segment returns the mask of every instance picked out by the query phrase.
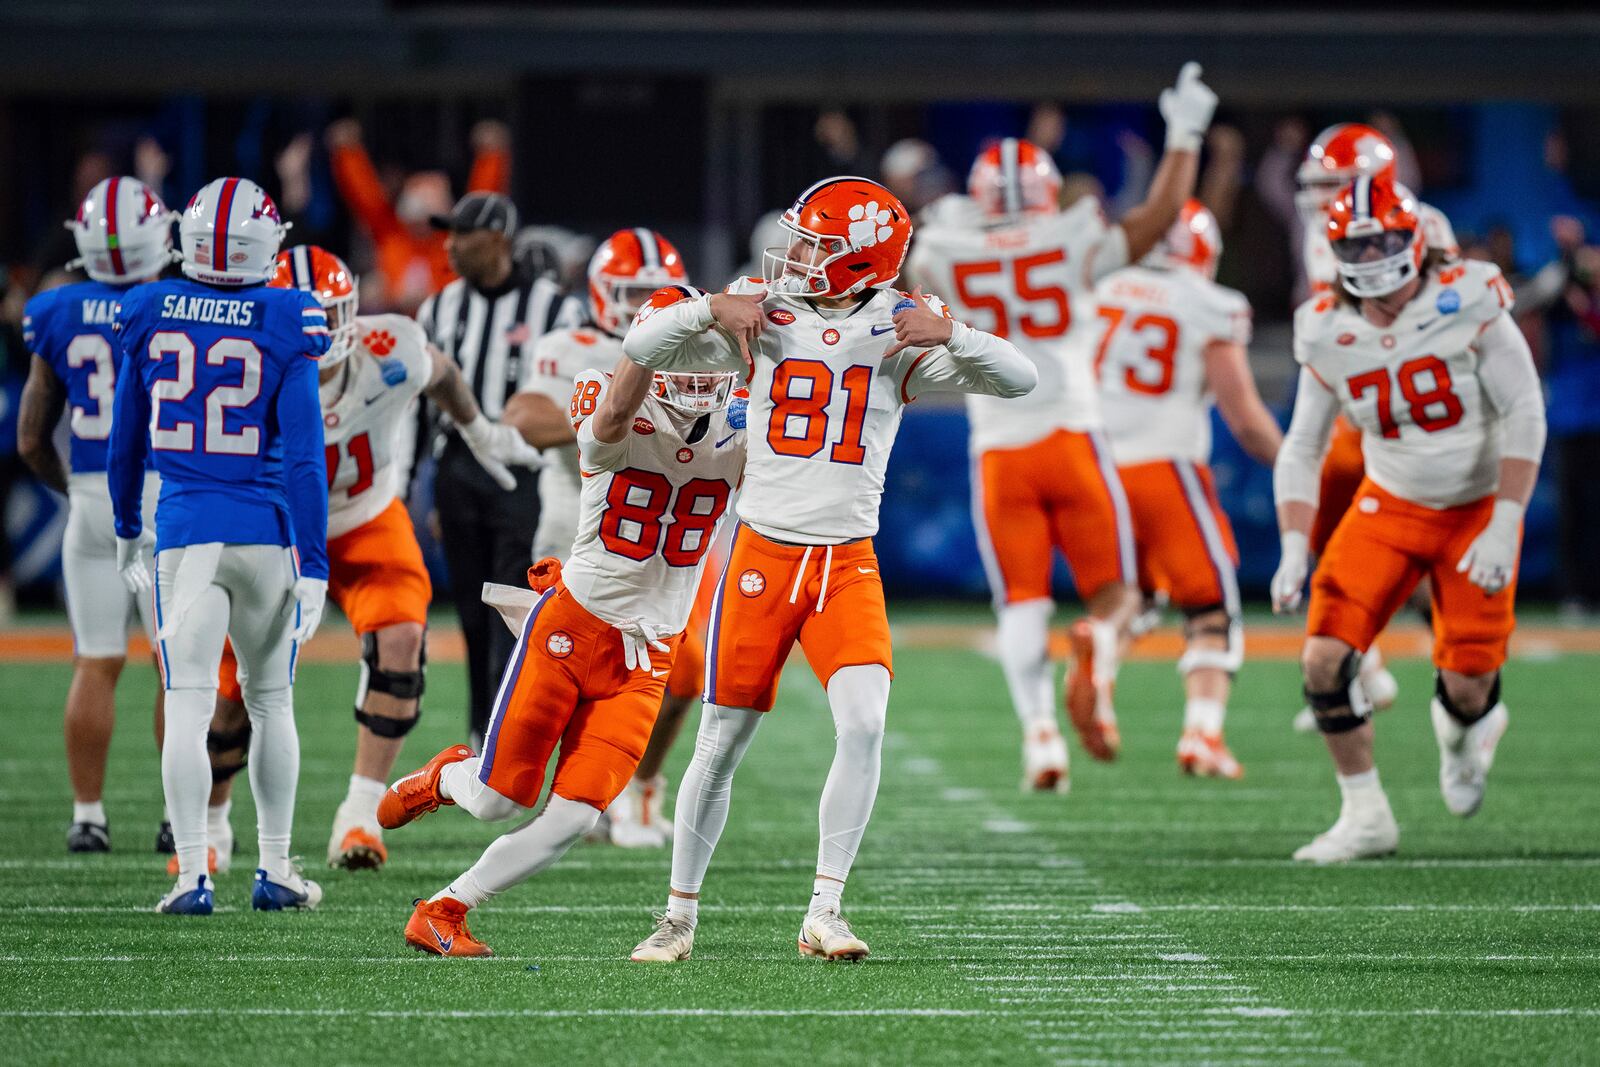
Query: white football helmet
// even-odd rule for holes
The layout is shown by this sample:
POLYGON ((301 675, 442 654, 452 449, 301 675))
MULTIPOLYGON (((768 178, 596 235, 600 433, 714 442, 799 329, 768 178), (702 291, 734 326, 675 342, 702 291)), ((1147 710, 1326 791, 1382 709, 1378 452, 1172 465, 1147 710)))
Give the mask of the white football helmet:
POLYGON ((180 219, 181 266, 185 275, 197 281, 221 285, 261 284, 271 280, 277 268, 276 258, 288 225, 283 223, 274 202, 261 187, 246 178, 227 177, 213 180, 193 196, 180 219))
POLYGON ((156 276, 173 259, 171 225, 175 215, 145 183, 134 177, 120 176, 105 179, 96 184, 80 204, 74 218, 63 223, 72 234, 81 257, 67 266, 81 265, 93 280, 113 284, 128 284, 156 276))

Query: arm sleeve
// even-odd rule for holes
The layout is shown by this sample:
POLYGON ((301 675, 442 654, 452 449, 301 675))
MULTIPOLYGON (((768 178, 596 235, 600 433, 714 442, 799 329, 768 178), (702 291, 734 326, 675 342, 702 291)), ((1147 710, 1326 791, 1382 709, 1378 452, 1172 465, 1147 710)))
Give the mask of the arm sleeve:
POLYGON ((381 238, 399 229, 400 224, 383 190, 382 184, 365 149, 358 145, 345 145, 331 150, 330 163, 335 182, 349 209, 374 238, 381 238))
POLYGON ((108 484, 112 503, 116 536, 125 539, 137 538, 142 528, 141 503, 148 445, 148 424, 150 413, 150 399, 138 372, 135 357, 124 348, 116 380, 113 404, 113 419, 107 457, 108 484))
POLYGON ((1316 505, 1319 500, 1321 462, 1339 407, 1337 398, 1311 371, 1303 367, 1300 372, 1293 415, 1277 456, 1273 474, 1275 500, 1278 505, 1293 501, 1316 505))
POLYGON ((1526 340, 1509 315, 1503 312, 1483 329, 1475 345, 1479 355, 1477 374, 1482 388, 1499 417, 1502 428, 1501 457, 1539 462, 1543 453, 1547 429, 1541 384, 1526 340))
POLYGON ((510 192, 509 180, 510 158, 508 151, 496 148, 482 151, 476 155, 468 180, 468 190, 494 192, 505 194, 510 192))
POLYGON ((727 337, 713 327, 709 295, 678 301, 663 307, 646 307, 634 321, 623 342, 624 353, 637 364, 654 370, 737 371, 748 379, 752 370, 736 346, 730 344, 727 337))
POLYGON ((923 351, 911 357, 910 365, 901 378, 901 401, 907 404, 923 393, 936 391, 972 393, 1008 398, 1025 395, 1037 385, 1039 375, 1034 365, 1007 340, 955 321, 951 340, 946 345, 923 351))
POLYGON ((283 446, 283 477, 302 575, 325 580, 329 577, 327 542, 328 499, 323 424, 317 385, 317 363, 297 355, 291 357, 278 391, 276 410, 283 446))

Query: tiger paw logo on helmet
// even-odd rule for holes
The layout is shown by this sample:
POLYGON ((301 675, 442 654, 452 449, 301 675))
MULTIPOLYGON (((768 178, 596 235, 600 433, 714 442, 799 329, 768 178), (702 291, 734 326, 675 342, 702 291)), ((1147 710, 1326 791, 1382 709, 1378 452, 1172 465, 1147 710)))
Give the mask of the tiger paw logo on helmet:
POLYGON ((864 204, 856 204, 849 207, 848 216, 850 220, 848 231, 849 239, 857 249, 870 247, 883 240, 887 240, 893 235, 893 228, 887 224, 891 221, 891 211, 880 208, 877 201, 873 200, 864 204))
POLYGON ((395 337, 386 330, 375 330, 366 336, 363 343, 374 354, 378 356, 387 356, 395 348, 397 341, 395 337))

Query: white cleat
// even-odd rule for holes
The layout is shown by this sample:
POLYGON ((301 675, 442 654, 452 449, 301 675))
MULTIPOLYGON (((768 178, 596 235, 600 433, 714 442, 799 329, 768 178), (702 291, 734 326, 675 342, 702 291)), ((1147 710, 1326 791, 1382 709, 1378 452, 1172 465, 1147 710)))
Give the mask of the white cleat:
POLYGON ((1067 793, 1070 786, 1068 770, 1068 751, 1063 737, 1053 724, 1049 728, 1032 731, 1025 736, 1023 744, 1023 774, 1021 785, 1023 791, 1067 793))
POLYGON ((1177 760, 1181 771, 1190 775, 1237 780, 1243 777, 1244 771, 1220 734, 1209 735, 1198 729, 1186 729, 1181 736, 1177 748, 1177 760))
POLYGON ((652 801, 659 808, 659 800, 651 797, 651 792, 659 793, 659 784, 643 784, 637 779, 631 779, 623 791, 609 807, 609 839, 612 844, 626 848, 662 848, 670 841, 663 828, 652 820, 652 801))
POLYGON ((1386 802, 1382 808, 1358 818, 1342 814, 1331 828, 1294 852, 1293 860, 1321 865, 1391 855, 1398 849, 1399 829, 1386 802))
POLYGON ((1385 711, 1394 704, 1399 694, 1399 686, 1395 677, 1386 667, 1378 651, 1374 646, 1363 658, 1359 673, 1362 686, 1375 711, 1385 711))
POLYGON ((652 962, 665 963, 687 961, 692 953, 695 929, 693 925, 666 915, 658 915, 656 919, 656 929, 634 949, 630 959, 635 962, 652 962))
POLYGON ((342 803, 336 814, 328 845, 327 862, 330 867, 351 870, 378 869, 386 862, 387 852, 374 813, 363 817, 351 811, 349 802, 342 803))
POLYGON ((1302 707, 1293 720, 1293 728, 1295 732, 1305 734, 1318 732, 1318 728, 1314 714, 1309 707, 1302 707))
POLYGON ((1485 794, 1487 774, 1492 765, 1497 746, 1508 725, 1508 711, 1503 703, 1498 703, 1470 727, 1452 718, 1436 697, 1431 703, 1431 716, 1440 754, 1440 787, 1446 807, 1453 814, 1463 818, 1472 816, 1481 806, 1485 794))
POLYGON ((855 935, 846 920, 836 911, 829 910, 821 913, 807 913, 798 937, 798 949, 802 956, 821 958, 834 962, 855 962, 866 958, 870 954, 867 944, 855 935))

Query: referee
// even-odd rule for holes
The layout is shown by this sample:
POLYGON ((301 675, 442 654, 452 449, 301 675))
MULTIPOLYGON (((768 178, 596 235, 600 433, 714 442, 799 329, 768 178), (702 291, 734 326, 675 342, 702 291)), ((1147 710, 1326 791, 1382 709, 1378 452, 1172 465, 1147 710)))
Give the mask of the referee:
MULTIPOLYGON (((517 211, 509 199, 496 193, 470 192, 448 214, 431 216, 431 225, 447 232, 446 246, 451 267, 460 276, 422 304, 417 318, 432 343, 458 364, 486 417, 498 419, 507 398, 525 387, 536 371, 532 354, 537 341, 547 330, 581 324, 582 304, 562 294, 556 283, 514 260, 512 240, 517 230, 517 211)), ((469 678, 469 723, 474 748, 481 747, 498 684, 515 642, 507 629, 479 597, 485 580, 523 586, 539 516, 536 470, 516 469, 517 489, 503 491, 488 476, 452 426, 444 425, 438 442, 434 497, 452 591, 465 638, 469 678)))

